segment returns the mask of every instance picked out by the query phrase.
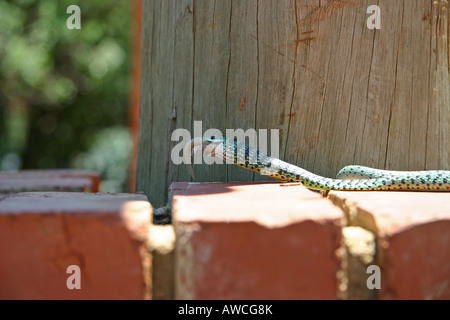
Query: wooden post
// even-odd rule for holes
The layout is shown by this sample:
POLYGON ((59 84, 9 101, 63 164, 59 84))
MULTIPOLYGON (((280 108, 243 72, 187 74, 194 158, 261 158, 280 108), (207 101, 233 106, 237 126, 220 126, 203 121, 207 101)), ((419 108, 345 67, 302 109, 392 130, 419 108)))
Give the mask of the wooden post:
POLYGON ((142 0, 135 0, 133 3, 133 10, 132 14, 133 20, 133 36, 131 45, 132 47, 132 77, 131 75, 132 86, 129 103, 129 124, 131 131, 133 143, 133 151, 132 160, 130 168, 130 175, 128 183, 128 191, 135 194, 136 188, 137 157, 138 151, 139 119, 140 99, 140 82, 141 62, 141 58, 140 54, 141 50, 141 40, 142 12, 142 0))
MULTIPOLYGON (((143 5, 141 101, 137 191, 144 191, 156 207, 164 204, 167 199, 167 189, 172 181, 191 181, 185 165, 174 165, 170 158, 171 149, 177 142, 170 141, 171 133, 176 127, 192 130, 194 121, 201 121, 204 129, 280 129, 280 158, 321 175, 333 177, 344 165, 357 164, 395 170, 450 169, 450 143, 449 10, 447 0, 375 0, 307 0, 146 0, 143 5), (380 29, 369 29, 374 12, 367 9, 374 4, 380 9, 380 29)), ((195 168, 199 181, 258 180, 262 178, 235 166, 219 165, 200 165, 195 168)))

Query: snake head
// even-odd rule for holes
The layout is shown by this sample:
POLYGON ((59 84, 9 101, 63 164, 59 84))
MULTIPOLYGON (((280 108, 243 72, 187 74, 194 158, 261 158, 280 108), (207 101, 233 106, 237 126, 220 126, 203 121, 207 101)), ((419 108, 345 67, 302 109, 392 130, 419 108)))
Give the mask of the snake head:
POLYGON ((214 135, 210 135, 203 137, 198 137, 194 138, 187 143, 184 148, 184 159, 186 164, 188 164, 190 173, 194 181, 196 180, 193 170, 192 165, 191 159, 196 153, 206 151, 209 156, 214 157, 215 153, 214 151, 217 146, 227 140, 224 136, 214 135))
POLYGON ((226 141, 226 137, 224 136, 213 135, 209 135, 209 136, 204 137, 204 141, 205 140, 211 143, 222 143, 226 141))

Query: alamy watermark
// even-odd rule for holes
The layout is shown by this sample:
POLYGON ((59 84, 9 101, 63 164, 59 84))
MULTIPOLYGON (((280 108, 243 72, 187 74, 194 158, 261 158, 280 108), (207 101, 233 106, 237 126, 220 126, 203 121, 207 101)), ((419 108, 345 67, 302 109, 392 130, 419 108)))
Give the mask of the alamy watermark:
POLYGON ((381 29, 381 10, 379 6, 375 5, 370 5, 367 9, 367 13, 372 15, 367 19, 367 20, 366 24, 368 29, 381 29))
MULTIPOLYGON (((244 148, 244 141, 250 147, 256 149, 263 154, 268 154, 269 138, 267 129, 260 129, 257 131, 254 129, 249 129, 245 131, 242 129, 226 129, 225 135, 218 129, 211 128, 203 132, 202 125, 202 121, 194 121, 193 137, 202 138, 220 137, 224 136, 228 139, 225 143, 233 143, 235 139, 242 143, 239 148, 244 148)), ((180 128, 173 131, 171 137, 171 141, 178 141, 179 143, 175 145, 171 151, 171 159, 173 163, 177 165, 184 164, 192 164, 191 160, 191 156, 185 153, 191 150, 186 149, 186 145, 192 140, 192 136, 189 130, 180 128)), ((206 149, 201 152, 193 152, 194 164, 200 164, 205 163, 209 165, 214 164, 224 164, 223 157, 217 157, 211 156, 211 150, 206 149)), ((275 158, 279 158, 279 129, 270 129, 270 155, 275 158)), ((257 164, 259 160, 254 153, 247 158, 242 157, 237 159, 239 164, 243 164, 247 161, 250 164, 257 164)), ((236 153, 245 154, 245 150, 233 149, 236 153)), ((230 157, 226 159, 226 164, 234 164, 230 157)))
MULTIPOLYGON (((76 29, 81 29, 81 8, 77 5, 71 5, 67 7, 66 13, 71 15, 67 18, 66 24, 67 28, 71 30, 76 29)), ((375 5, 371 5, 367 7, 367 14, 371 14, 369 18, 367 19, 366 24, 367 28, 371 29, 381 29, 381 10, 379 6, 375 5)))
POLYGON ((366 284, 367 288, 371 290, 376 289, 378 290, 381 289, 381 271, 379 266, 375 265, 369 265, 366 271, 367 274, 371 274, 368 278, 366 282, 366 284))
POLYGON ((75 289, 80 290, 81 288, 81 270, 79 266, 75 265, 70 265, 69 267, 68 265, 66 272, 68 274, 72 274, 67 278, 66 283, 66 285, 69 290, 73 290, 75 289))
POLYGON ((66 13, 71 14, 68 18, 66 22, 66 24, 67 28, 71 30, 74 29, 81 29, 81 10, 79 6, 75 5, 71 5, 67 8, 66 13))

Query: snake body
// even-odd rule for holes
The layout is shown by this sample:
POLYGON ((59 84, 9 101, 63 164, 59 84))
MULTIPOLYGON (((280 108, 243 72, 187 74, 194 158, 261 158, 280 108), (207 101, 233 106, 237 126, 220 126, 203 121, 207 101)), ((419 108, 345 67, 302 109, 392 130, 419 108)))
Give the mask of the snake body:
POLYGON ((299 182, 310 189, 323 190, 403 190, 426 191, 445 191, 450 192, 450 171, 441 170, 427 171, 393 171, 381 170, 359 166, 348 166, 342 169, 338 175, 339 179, 333 179, 320 176, 303 169, 299 167, 270 156, 234 138, 218 137, 213 136, 203 139, 203 149, 208 151, 213 157, 220 158, 228 163, 232 163, 245 169, 257 172, 261 174, 285 181, 292 182, 299 182))

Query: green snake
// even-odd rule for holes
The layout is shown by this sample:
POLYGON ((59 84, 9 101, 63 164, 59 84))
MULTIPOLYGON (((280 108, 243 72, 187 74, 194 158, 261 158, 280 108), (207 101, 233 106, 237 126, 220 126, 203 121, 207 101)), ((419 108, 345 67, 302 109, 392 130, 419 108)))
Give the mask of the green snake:
MULTIPOLYGON (((318 190, 343 190, 364 191, 387 190, 434 191, 450 192, 450 171, 441 170, 423 171, 393 171, 381 170, 360 166, 348 166, 339 171, 337 179, 323 177, 310 172, 299 167, 270 156, 234 138, 229 138, 222 136, 209 136, 202 138, 194 138, 184 147, 185 162, 189 164, 193 154, 201 150, 212 158, 220 159, 227 163, 232 163, 245 169, 288 182, 299 182, 308 188, 318 190)), ((191 175, 195 180, 191 166, 190 166, 191 175)))

